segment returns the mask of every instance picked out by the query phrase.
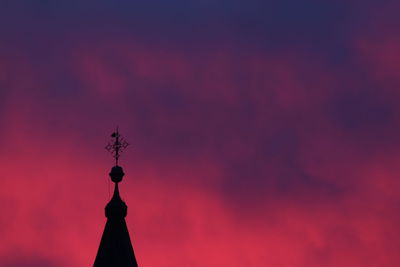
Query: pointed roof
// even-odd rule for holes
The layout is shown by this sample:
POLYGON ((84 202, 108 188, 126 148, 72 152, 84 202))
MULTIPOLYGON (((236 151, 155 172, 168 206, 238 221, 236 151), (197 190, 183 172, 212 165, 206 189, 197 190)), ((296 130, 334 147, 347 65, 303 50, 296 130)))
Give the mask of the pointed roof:
POLYGON ((105 208, 105 213, 107 220, 103 235, 102 236, 98 252, 94 263, 94 267, 138 267, 136 260, 126 223, 125 218, 127 214, 127 206, 121 198, 119 194, 118 183, 121 181, 124 174, 122 168, 119 166, 114 166, 110 172, 110 176, 115 185, 114 195, 105 208))

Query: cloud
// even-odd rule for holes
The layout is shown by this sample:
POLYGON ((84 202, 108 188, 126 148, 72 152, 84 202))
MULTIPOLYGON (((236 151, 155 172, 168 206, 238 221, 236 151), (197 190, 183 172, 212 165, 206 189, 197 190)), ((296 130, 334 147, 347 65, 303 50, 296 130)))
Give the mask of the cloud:
POLYGON ((58 264, 56 264, 46 259, 34 258, 20 258, 18 259, 6 261, 1 262, 1 265, 5 267, 23 267, 27 266, 34 267, 43 267, 62 266, 58 264))
MULTIPOLYGON (((398 145, 396 55, 397 39, 389 35, 380 42, 373 41, 374 34, 366 34, 353 25, 365 20, 362 15, 347 16, 353 4, 304 2, 300 5, 290 1, 262 4, 255 1, 243 7, 234 3, 228 13, 224 1, 214 4, 206 2, 200 13, 210 15, 190 18, 185 26, 179 23, 200 3, 187 3, 180 8, 172 5, 154 10, 165 16, 156 21, 131 26, 149 13, 136 18, 125 9, 102 2, 84 17, 68 3, 66 11, 50 3, 26 9, 31 15, 20 20, 0 49, 1 116, 1 173, 5 178, 0 189, 1 202, 5 203, 0 226, 5 244, 0 246, 0 263, 5 266, 82 266, 93 262, 105 221, 103 208, 109 197, 108 171, 113 159, 103 150, 109 135, 117 124, 131 145, 121 158, 126 175, 121 186, 121 194, 129 206, 127 221, 139 263, 150 266, 397 266, 400 260, 394 248, 398 247, 397 228, 399 221, 397 202, 398 145), (77 28, 65 16, 75 14, 78 22, 94 20, 77 28), (268 9, 273 16, 264 16, 260 5, 268 9), (112 21, 115 16, 120 18, 103 29, 98 27, 112 21), (39 10, 50 16, 37 20, 39 10), (354 26, 343 32, 342 22, 354 26), (20 258, 13 257, 21 251, 30 251, 20 258), (51 25, 51 14, 61 15, 51 25), (169 14, 177 14, 177 18, 169 20, 169 14), (22 29, 34 31, 25 36, 22 29), (213 24, 217 13, 220 23, 213 24)), ((89 10, 89 2, 80 4, 80 10, 89 10)))

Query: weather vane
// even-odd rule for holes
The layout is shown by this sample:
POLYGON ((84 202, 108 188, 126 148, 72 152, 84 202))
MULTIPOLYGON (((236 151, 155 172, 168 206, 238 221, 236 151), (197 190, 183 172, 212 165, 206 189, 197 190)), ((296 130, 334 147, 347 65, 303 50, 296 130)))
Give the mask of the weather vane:
POLYGON ((111 137, 114 139, 110 141, 105 148, 107 150, 112 154, 116 161, 116 166, 118 166, 118 162, 120 155, 120 154, 129 144, 122 138, 121 137, 120 133, 119 135, 118 126, 116 130, 116 131, 112 133, 111 137))

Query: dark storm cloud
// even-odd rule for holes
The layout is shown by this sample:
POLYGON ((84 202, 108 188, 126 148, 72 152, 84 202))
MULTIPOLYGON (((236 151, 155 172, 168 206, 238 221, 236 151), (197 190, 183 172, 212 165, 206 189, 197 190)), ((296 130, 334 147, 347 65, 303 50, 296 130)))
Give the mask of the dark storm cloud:
POLYGON ((338 125, 349 132, 354 132, 355 135, 372 134, 376 131, 384 131, 386 128, 391 126, 393 122, 393 116, 392 103, 379 97, 379 89, 374 90, 375 93, 367 89, 360 92, 353 92, 349 90, 342 95, 339 94, 332 102, 332 111, 333 119, 337 121, 338 125))
POLYGON ((85 29, 88 34, 110 34, 115 31, 135 34, 156 41, 171 43, 191 40, 207 45, 207 39, 229 39, 234 42, 241 43, 250 43, 258 41, 260 45, 269 47, 288 46, 298 43, 315 50, 331 47, 330 42, 335 42, 336 46, 342 42, 347 32, 350 16, 351 4, 344 1, 338 1, 324 2, 312 0, 302 1, 287 0, 281 1, 178 1, 148 1, 144 2, 120 1, 113 3, 106 1, 72 1, 55 3, 51 1, 18 1, 14 3, 4 4, 4 20, 9 23, 3 24, 4 30, 16 28, 20 31, 25 29, 24 34, 30 35, 36 32, 41 32, 45 29, 49 30, 54 34, 68 34, 85 29))

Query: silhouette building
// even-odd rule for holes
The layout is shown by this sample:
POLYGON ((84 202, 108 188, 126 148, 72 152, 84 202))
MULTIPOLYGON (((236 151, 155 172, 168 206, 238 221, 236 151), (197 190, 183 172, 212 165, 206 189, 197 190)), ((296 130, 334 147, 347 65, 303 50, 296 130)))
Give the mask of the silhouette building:
POLYGON ((138 267, 137 263, 127 227, 125 219, 127 212, 127 206, 120 196, 119 192, 118 183, 122 181, 124 174, 122 167, 118 166, 118 160, 120 153, 128 144, 122 138, 121 140, 118 130, 111 135, 115 140, 106 147, 114 156, 116 160, 116 165, 111 170, 110 174, 111 180, 115 183, 115 187, 113 195, 111 199, 105 208, 105 214, 107 220, 93 267, 138 267))

